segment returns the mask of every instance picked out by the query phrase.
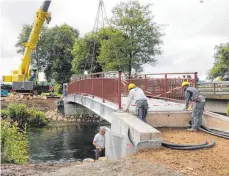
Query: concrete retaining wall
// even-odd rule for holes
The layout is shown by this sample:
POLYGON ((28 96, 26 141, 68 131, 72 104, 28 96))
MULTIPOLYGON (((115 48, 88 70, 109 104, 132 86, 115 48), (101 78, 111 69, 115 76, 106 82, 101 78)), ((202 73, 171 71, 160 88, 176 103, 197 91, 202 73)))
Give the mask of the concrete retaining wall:
MULTIPOLYGON (((191 112, 181 111, 183 112, 160 112, 150 113, 147 117, 147 123, 152 126, 155 127, 186 127, 190 126, 189 123, 190 120, 191 122, 191 112)), ((203 125, 209 128, 224 131, 229 131, 229 117, 206 111, 205 110, 203 117, 203 125)))

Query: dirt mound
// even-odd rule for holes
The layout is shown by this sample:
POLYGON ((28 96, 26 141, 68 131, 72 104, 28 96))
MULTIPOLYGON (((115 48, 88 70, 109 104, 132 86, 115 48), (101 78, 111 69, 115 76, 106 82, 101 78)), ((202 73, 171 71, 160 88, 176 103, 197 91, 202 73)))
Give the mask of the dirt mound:
POLYGON ((7 104, 14 103, 20 103, 25 104, 29 107, 33 107, 42 111, 45 112, 52 110, 55 110, 57 108, 56 105, 56 101, 58 100, 54 99, 49 99, 45 100, 41 99, 34 99, 30 101, 31 100, 21 99, 17 99, 19 100, 15 99, 15 100, 8 97, 6 97, 5 96, 4 101, 1 102, 1 108, 3 109, 7 107, 9 105, 7 104))
POLYGON ((47 98, 47 96, 38 96, 27 94, 9 94, 9 96, 7 98, 11 100, 18 100, 16 101, 24 100, 36 100, 34 99, 39 100, 46 100, 47 98))
POLYGON ((57 176, 55 175, 62 176, 92 176, 90 175, 97 176, 134 176, 132 175, 141 176, 178 176, 182 175, 175 171, 171 171, 168 169, 160 166, 156 164, 151 164, 144 161, 141 161, 135 158, 124 158, 126 159, 97 161, 92 163, 78 163, 62 165, 49 165, 45 164, 41 165, 33 165, 35 164, 21 166, 19 165, 5 165, 1 166, 3 176, 9 175, 26 176, 57 176))

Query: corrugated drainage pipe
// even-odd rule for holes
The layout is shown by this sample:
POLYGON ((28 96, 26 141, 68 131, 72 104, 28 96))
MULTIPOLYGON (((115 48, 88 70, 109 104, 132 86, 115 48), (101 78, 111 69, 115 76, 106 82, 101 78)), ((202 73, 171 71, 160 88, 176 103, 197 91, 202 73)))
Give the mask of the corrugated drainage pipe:
POLYGON ((229 138, 229 133, 227 132, 225 132, 213 129, 208 128, 204 126, 201 126, 201 128, 202 128, 213 133, 216 133, 221 135, 228 136, 229 138))
POLYGON ((172 149, 181 150, 195 150, 200 149, 213 147, 215 145, 215 141, 213 140, 212 139, 210 144, 200 145, 202 144, 194 145, 181 146, 169 145, 165 145, 164 141, 163 143, 162 141, 162 146, 172 149))
MULTIPOLYGON (((165 142, 162 142, 162 146, 172 149, 183 150, 193 150, 205 148, 209 148, 214 146, 215 145, 215 141, 213 139, 209 145, 207 142, 207 140, 205 143, 201 144, 173 144, 165 142)), ((143 141, 139 142, 136 146, 135 144, 132 140, 130 136, 130 130, 128 127, 128 137, 130 141, 135 148, 137 148, 140 143, 145 143, 149 141, 143 141)))
POLYGON ((222 134, 208 130, 201 127, 199 128, 198 129, 209 134, 217 136, 222 138, 229 139, 229 136, 225 134, 221 133, 222 134))
POLYGON ((171 147, 169 146, 174 147, 185 147, 200 146, 207 145, 208 143, 206 140, 204 143, 200 144, 177 144, 169 143, 164 141, 162 144, 162 145, 166 147, 167 146, 171 147))

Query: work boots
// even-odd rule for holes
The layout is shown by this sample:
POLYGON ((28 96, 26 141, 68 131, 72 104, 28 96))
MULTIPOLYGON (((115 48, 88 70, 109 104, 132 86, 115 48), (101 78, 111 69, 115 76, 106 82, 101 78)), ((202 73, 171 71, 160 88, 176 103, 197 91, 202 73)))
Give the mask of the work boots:
POLYGON ((186 130, 189 130, 187 131, 195 132, 198 130, 194 128, 190 128, 186 130))

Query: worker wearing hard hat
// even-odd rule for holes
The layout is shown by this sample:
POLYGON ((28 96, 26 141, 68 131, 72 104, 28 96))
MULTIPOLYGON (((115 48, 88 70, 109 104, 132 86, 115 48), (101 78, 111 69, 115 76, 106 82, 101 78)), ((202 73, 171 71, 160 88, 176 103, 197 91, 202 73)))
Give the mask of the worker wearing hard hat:
POLYGON ((182 83, 182 86, 185 92, 185 109, 183 110, 187 110, 189 106, 190 101, 191 101, 195 102, 193 103, 192 118, 192 127, 189 129, 187 130, 192 131, 197 131, 197 130, 202 124, 202 117, 204 109, 205 104, 205 100, 204 96, 200 95, 199 91, 196 88, 188 86, 190 85, 190 83, 186 81, 182 83))
POLYGON ((142 89, 136 86, 136 85, 132 83, 128 85, 128 92, 129 90, 128 101, 125 110, 126 111, 128 112, 129 111, 129 107, 132 101, 134 100, 136 104, 137 116, 139 119, 145 122, 146 122, 146 118, 148 109, 148 105, 147 98, 144 93, 142 89))

